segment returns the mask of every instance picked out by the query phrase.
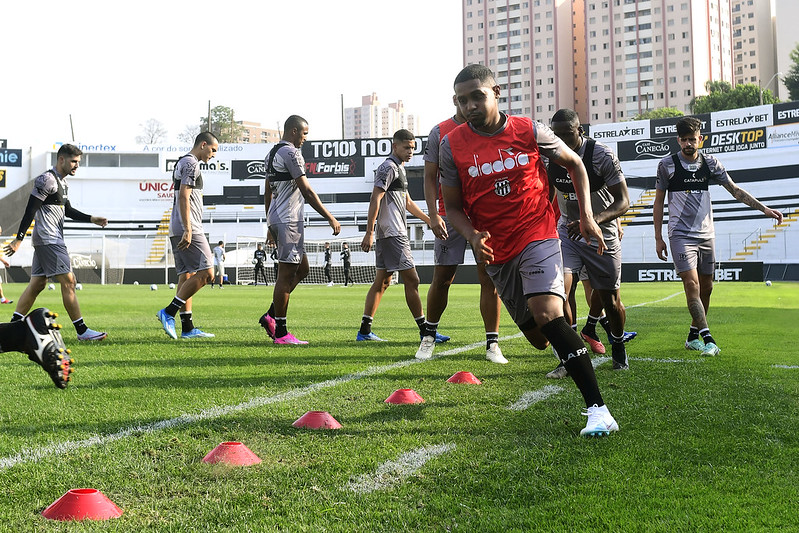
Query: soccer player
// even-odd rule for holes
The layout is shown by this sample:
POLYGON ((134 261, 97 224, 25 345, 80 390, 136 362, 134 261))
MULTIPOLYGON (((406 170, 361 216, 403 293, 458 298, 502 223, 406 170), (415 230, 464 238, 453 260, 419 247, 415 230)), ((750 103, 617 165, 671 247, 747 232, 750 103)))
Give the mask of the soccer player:
POLYGON ((57 152, 57 161, 55 166, 37 177, 15 239, 4 248, 6 254, 11 257, 19 248, 32 221, 36 220, 32 233, 32 242, 34 250, 30 282, 18 300, 12 321, 22 320, 46 285, 47 278, 54 277, 60 284, 63 304, 76 330, 78 341, 100 341, 107 337, 106 333, 90 329, 84 322, 75 292, 76 280, 72 271, 70 258, 64 241, 63 228, 65 216, 80 222, 90 222, 104 228, 109 223, 106 218, 85 214, 72 207, 68 197, 67 176, 74 176, 80 164, 82 151, 74 145, 64 143, 57 152))
MULTIPOLYGON (((433 127, 429 135, 424 156, 424 193, 430 220, 430 226, 436 238, 434 245, 434 272, 427 296, 427 316, 424 327, 424 336, 416 355, 417 359, 428 359, 432 356, 436 331, 442 315, 447 306, 449 289, 454 280, 458 266, 464 262, 466 246, 466 240, 448 223, 439 185, 439 141, 450 131, 465 121, 453 96, 456 111, 454 116, 433 127)), ((500 302, 495 287, 485 270, 485 263, 477 262, 478 279, 480 284, 480 309, 484 324, 486 339, 486 360, 503 365, 508 362, 498 344, 499 319, 501 311, 500 302)))
POLYGON ((781 224, 783 217, 782 213, 767 207, 733 182, 723 166, 714 156, 702 154, 699 150, 702 140, 700 132, 701 122, 693 117, 683 117, 675 124, 680 151, 662 159, 658 165, 653 215, 656 252, 661 260, 666 261, 668 256, 667 246, 662 237, 664 202, 667 191, 669 209, 668 234, 672 257, 677 273, 682 279, 688 307, 692 320, 685 345, 686 349, 700 351, 702 356, 714 356, 720 354, 720 349, 711 334, 707 322, 707 316, 713 284, 715 265, 714 232, 712 208, 708 185, 712 183, 721 185, 737 200, 750 207, 757 209, 781 224))
POLYGON ((279 265, 277 249, 276 245, 273 243, 270 244, 268 240, 268 245, 271 246, 270 258, 272 259, 273 263, 273 269, 275 280, 277 283, 278 275, 279 265))
POLYGON ((332 253, 330 247, 330 243, 326 241, 325 245, 324 260, 324 273, 326 278, 328 282, 327 286, 333 286, 333 283, 331 273, 331 269, 332 253))
POLYGON ((166 334, 176 340, 175 317, 179 311, 182 329, 181 338, 206 338, 216 336, 196 328, 193 323, 192 303, 193 295, 214 279, 212 253, 202 225, 203 197, 203 179, 199 162, 207 163, 216 155, 219 146, 218 139, 210 132, 203 132, 196 136, 192 150, 177 161, 173 173, 173 179, 175 192, 169 232, 178 280, 175 297, 167 307, 158 311, 157 316, 166 334))
POLYGON ((371 329, 374 315, 395 271, 400 273, 404 287, 406 303, 416 322, 422 336, 425 318, 418 290, 419 279, 413 260, 406 228, 406 210, 429 225, 430 219, 412 200, 407 191, 407 179, 404 164, 412 158, 415 147, 415 136, 405 128, 395 131, 392 140, 392 153, 375 171, 374 185, 370 200, 366 230, 360 248, 368 254, 374 242, 376 271, 374 281, 367 293, 361 325, 356 337, 356 341, 383 341, 371 329))
MULTIPOLYGON (((0 304, 10 304, 14 301, 6 298, 3 292, 2 283, 2 279, 0 279, 0 304)), ((6 261, 4 257, 0 257, 0 263, 2 263, 5 269, 9 268, 10 264, 6 261)))
POLYGON ((345 279, 344 284, 345 287, 349 286, 353 284, 352 280, 350 276, 351 262, 351 253, 348 246, 347 242, 342 243, 342 250, 340 254, 343 266, 344 278, 345 279))
POLYGON ((224 242, 220 240, 217 246, 212 249, 214 268, 214 277, 211 281, 211 289, 214 285, 214 278, 218 279, 219 288, 222 289, 224 280, 224 262, 226 258, 224 250, 224 242))
POLYGON ((591 213, 588 176, 580 158, 544 125, 525 117, 507 115, 499 111, 498 102, 501 92, 490 69, 481 65, 468 65, 456 76, 454 86, 457 102, 468 122, 450 131, 440 146, 441 187, 448 220, 470 243, 478 261, 483 261, 500 297, 520 330, 528 332, 537 328, 552 345, 581 393, 586 405, 587 424, 580 435, 606 435, 619 429, 603 400, 588 352, 581 339, 563 317, 564 294, 560 246, 542 156, 566 168, 574 185, 579 207, 580 233, 586 240, 595 238, 599 254, 605 249, 603 236, 591 213))
POLYGON ((254 263, 254 283, 257 287, 258 278, 258 274, 260 273, 265 285, 269 286, 268 285, 265 272, 264 263, 266 260, 266 254, 261 243, 257 243, 257 248, 254 253, 253 259, 254 263))
POLYGON ((15 351, 26 353, 30 360, 38 364, 48 373, 56 387, 63 389, 67 387, 73 368, 74 360, 69 356, 70 350, 66 348, 60 333, 61 325, 55 322, 56 314, 45 308, 39 308, 34 310, 21 320, 8 323, 0 323, 0 353, 15 351))
MULTIPOLYGON (((621 303, 619 291, 621 278, 621 246, 618 234, 617 218, 626 212, 629 207, 629 198, 626 183, 618 158, 606 145, 584 137, 578 114, 570 109, 559 109, 551 119, 552 132, 581 158, 589 178, 590 200, 594 219, 602 231, 606 249, 600 256, 597 252, 597 243, 581 241, 580 226, 580 209, 572 180, 565 168, 551 161, 547 167, 549 183, 556 195, 561 215, 558 226, 563 261, 565 292, 571 294, 579 279, 580 271, 585 267, 594 292, 598 293, 611 325, 611 345, 614 371, 629 369, 624 341, 625 309, 621 303)), ((595 332, 598 316, 593 318, 591 329, 585 328, 580 334, 589 344, 595 353, 604 353, 605 349, 595 332)), ((576 318, 567 302, 564 308, 565 315, 570 324, 576 324, 576 318)))
POLYGON ((340 232, 340 225, 336 218, 327 210, 311 186, 305 174, 305 162, 300 149, 307 137, 309 130, 307 120, 297 115, 292 115, 285 121, 283 138, 270 151, 265 160, 267 189, 264 198, 269 232, 277 247, 277 260, 280 264, 273 293, 273 301, 267 312, 258 321, 277 345, 309 344, 288 332, 287 325, 287 312, 291 291, 309 274, 309 263, 304 248, 304 207, 306 202, 329 222, 334 236, 340 232))

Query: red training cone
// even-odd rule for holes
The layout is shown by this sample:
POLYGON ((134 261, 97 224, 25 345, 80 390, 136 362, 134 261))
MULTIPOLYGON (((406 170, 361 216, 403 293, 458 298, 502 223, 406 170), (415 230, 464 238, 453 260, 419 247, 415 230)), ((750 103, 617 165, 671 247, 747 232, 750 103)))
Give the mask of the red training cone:
POLYGON ((446 381, 450 383, 469 384, 476 384, 478 385, 482 383, 479 379, 474 376, 471 372, 461 371, 457 372, 446 381))
POLYGON ((309 411, 293 423, 293 427, 298 428, 323 429, 339 429, 343 426, 338 421, 327 412, 323 411, 309 411))
POLYGON ((399 404, 409 404, 424 403, 425 401, 421 396, 412 389, 399 389, 393 392, 384 402, 386 403, 399 404))
POLYGON ((240 442, 222 442, 205 456, 202 461, 206 463, 221 463, 236 466, 247 466, 257 464, 261 462, 260 458, 250 450, 247 446, 240 442))
POLYGON ((73 520, 105 520, 120 517, 124 512, 119 508, 99 490, 90 488, 82 488, 70 490, 44 510, 42 514, 45 518, 62 521, 73 520))

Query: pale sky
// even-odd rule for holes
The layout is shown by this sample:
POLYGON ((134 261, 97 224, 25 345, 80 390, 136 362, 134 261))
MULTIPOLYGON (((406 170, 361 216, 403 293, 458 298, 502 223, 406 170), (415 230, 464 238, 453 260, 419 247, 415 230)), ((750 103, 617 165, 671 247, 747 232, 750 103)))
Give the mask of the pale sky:
POLYGON ((362 96, 376 92, 383 105, 402 99, 407 111, 420 115, 423 134, 452 113, 452 81, 462 66, 462 17, 460 0, 288 0, 228 0, 221 2, 175 0, 97 1, 10 0, 2 3, 3 76, 0 85, 0 138, 8 139, 8 148, 37 147, 71 139, 69 118, 71 113, 77 143, 134 146, 143 122, 152 117, 164 123, 171 142, 177 142, 177 135, 207 113, 208 102, 233 108, 238 120, 253 121, 274 129, 293 113, 308 119, 311 139, 340 139, 341 94, 346 108, 360 105, 362 96))

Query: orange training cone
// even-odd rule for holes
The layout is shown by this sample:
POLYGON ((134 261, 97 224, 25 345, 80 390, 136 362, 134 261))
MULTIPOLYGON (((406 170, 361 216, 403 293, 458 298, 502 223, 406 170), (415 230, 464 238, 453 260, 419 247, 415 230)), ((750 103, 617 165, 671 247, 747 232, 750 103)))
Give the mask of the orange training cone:
POLYGON ((337 420, 328 413, 324 411, 310 411, 306 413, 292 424, 294 428, 325 429, 340 429, 342 426, 337 420))
POLYGON ((44 510, 42 514, 45 518, 62 521, 73 520, 105 520, 120 517, 124 512, 119 508, 99 490, 90 488, 82 488, 70 490, 44 510))
POLYGON ((222 442, 205 456, 202 461, 206 463, 221 463, 233 466, 247 466, 257 464, 261 462, 260 458, 250 450, 247 446, 240 442, 222 442))
POLYGON ((457 372, 446 381, 450 383, 469 384, 479 384, 483 383, 470 372, 462 371, 457 372))
POLYGON ((425 401, 421 396, 412 389, 399 389, 393 392, 384 402, 386 403, 399 404, 409 404, 424 403, 425 401))

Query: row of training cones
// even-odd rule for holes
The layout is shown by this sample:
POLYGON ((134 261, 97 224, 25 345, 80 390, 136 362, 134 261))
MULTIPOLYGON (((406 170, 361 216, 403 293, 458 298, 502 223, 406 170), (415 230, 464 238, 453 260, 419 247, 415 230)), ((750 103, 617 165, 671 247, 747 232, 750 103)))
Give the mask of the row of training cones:
MULTIPOLYGON (((62 521, 77 520, 104 520, 120 517, 124 511, 97 489, 91 488, 70 489, 41 513, 45 518, 62 521)), ((201 461, 210 464, 223 464, 231 466, 248 466, 261 463, 261 459, 243 443, 230 441, 221 443, 206 455, 201 461)), ((308 411, 291 425, 296 428, 321 429, 340 429, 342 426, 335 418, 325 411, 308 411)), ((397 389, 386 399, 384 403, 399 404, 411 404, 424 403, 424 399, 412 389, 397 389)), ((446 381, 450 383, 465 384, 482 384, 471 372, 456 372, 446 381)))

